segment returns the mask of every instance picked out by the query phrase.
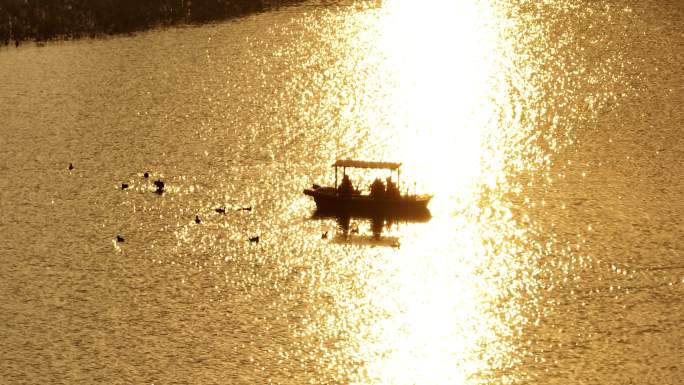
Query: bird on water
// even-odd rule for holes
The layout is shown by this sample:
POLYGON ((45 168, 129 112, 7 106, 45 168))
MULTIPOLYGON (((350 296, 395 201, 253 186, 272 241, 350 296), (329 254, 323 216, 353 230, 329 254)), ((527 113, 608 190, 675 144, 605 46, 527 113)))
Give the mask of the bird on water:
POLYGON ((129 189, 129 185, 125 183, 122 183, 121 188, 123 190, 127 189, 128 187, 129 189))
POLYGON ((154 184, 157 188, 155 192, 158 194, 162 194, 164 191, 165 184, 164 183, 162 180, 159 179, 155 181, 154 184))
POLYGON ((249 239, 250 242, 255 243, 259 243, 259 239, 260 239, 258 235, 257 236, 251 237, 249 239))
POLYGON ((69 170, 73 170, 74 168, 73 164, 71 162, 68 167, 69 170))
POLYGON ((196 224, 200 224, 201 222, 200 218, 199 218, 197 214, 195 217, 195 222, 196 224))
POLYGON ((116 241, 117 243, 121 243, 125 241, 125 240, 122 236, 118 235, 116 237, 116 241))
POLYGON ((215 211, 216 212, 220 214, 225 214, 225 208, 221 207, 220 208, 216 208, 215 211))

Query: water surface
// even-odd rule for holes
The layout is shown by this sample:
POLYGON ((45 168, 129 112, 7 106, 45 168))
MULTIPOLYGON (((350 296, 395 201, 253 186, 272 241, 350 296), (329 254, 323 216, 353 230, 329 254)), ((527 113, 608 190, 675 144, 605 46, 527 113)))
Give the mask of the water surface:
MULTIPOLYGON (((0 377, 7 383, 121 383, 542 384, 677 384, 683 376, 684 252, 682 69, 684 10, 677 2, 450 2, 383 2, 311 3, 218 24, 159 30, 134 35, 0 50, 0 231, 4 236, 0 251, 0 377), (385 223, 378 239, 378 224, 355 217, 349 222, 360 234, 345 239, 336 219, 311 219, 315 206, 300 191, 313 183, 332 183, 331 163, 339 157, 401 161, 406 189, 434 194, 429 223, 385 223), (152 181, 164 179, 166 193, 155 195, 152 181)), ((367 185, 375 175, 352 174, 354 183, 367 185)))

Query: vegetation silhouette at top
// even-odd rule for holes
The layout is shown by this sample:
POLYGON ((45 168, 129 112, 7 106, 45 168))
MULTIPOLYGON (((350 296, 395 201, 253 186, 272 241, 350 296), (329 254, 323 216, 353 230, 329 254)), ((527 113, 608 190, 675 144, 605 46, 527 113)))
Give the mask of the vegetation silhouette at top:
POLYGON ((283 5, 298 3, 303 0, 78 0, 0 0, 0 44, 8 45, 12 43, 18 46, 20 42, 29 40, 42 41, 63 38, 67 39, 105 34, 129 33, 153 27, 186 23, 200 23, 224 19, 268 10, 283 5))

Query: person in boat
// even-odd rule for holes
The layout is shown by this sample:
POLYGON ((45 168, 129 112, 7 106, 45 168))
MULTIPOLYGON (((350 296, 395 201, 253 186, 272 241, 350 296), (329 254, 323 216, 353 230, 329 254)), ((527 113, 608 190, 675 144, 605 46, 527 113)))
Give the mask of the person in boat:
POLYGON ((378 178, 376 178, 373 182, 370 187, 370 197, 376 199, 381 199, 385 197, 385 186, 383 182, 378 178))
POLYGON ((338 187, 338 194, 344 196, 350 196, 354 190, 353 186, 348 176, 349 175, 344 174, 342 180, 342 181, 338 187))
POLYGON ((385 197, 389 199, 396 199, 400 198, 400 192, 396 184, 392 181, 391 177, 387 177, 386 180, 386 186, 385 197))

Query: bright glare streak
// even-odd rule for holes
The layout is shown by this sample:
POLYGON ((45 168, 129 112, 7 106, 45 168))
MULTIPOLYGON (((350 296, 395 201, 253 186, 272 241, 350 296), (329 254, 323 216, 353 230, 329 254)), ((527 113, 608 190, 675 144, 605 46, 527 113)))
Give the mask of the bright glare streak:
POLYGON ((436 217, 423 234, 414 234, 421 242, 410 242, 398 252, 387 252, 385 262, 366 284, 366 295, 386 318, 377 319, 366 332, 367 340, 359 344, 368 379, 395 384, 468 383, 472 374, 487 370, 488 362, 483 356, 495 361, 504 348, 482 353, 482 346, 495 340, 498 329, 506 327, 484 310, 498 288, 488 286, 477 273, 486 257, 477 223, 466 223, 443 216, 456 201, 472 199, 477 183, 496 181, 502 170, 488 168, 494 155, 486 143, 488 131, 497 129, 496 104, 492 97, 497 73, 497 32, 494 26, 494 11, 484 4, 435 0, 429 3, 397 0, 387 2, 378 23, 379 37, 375 54, 385 58, 376 74, 380 79, 370 79, 368 83, 380 85, 391 90, 382 102, 390 105, 388 148, 384 151, 387 158, 404 162, 406 180, 417 182, 417 189, 436 194, 430 208, 436 217), (460 255, 453 255, 453 250, 460 250, 460 255))
MULTIPOLYGON (((337 66, 341 71, 329 79, 325 101, 319 105, 334 119, 335 155, 402 162, 402 182, 419 191, 435 194, 430 206, 433 217, 429 223, 399 230, 385 229, 385 237, 401 236, 399 249, 370 250, 357 259, 349 249, 340 249, 344 262, 336 260, 344 274, 324 291, 334 294, 336 313, 322 308, 320 318, 308 323, 304 335, 328 335, 333 343, 326 347, 322 364, 329 368, 339 364, 340 376, 359 384, 393 384, 480 383, 488 373, 511 365, 511 344, 503 336, 511 336, 516 323, 504 321, 520 319, 517 304, 499 301, 505 297, 514 257, 524 254, 509 244, 511 238, 519 238, 509 212, 495 198, 480 203, 482 185, 496 191, 506 179, 500 150, 508 145, 495 139, 514 134, 519 127, 502 122, 500 113, 512 111, 505 81, 507 57, 497 11, 489 4, 442 1, 425 2, 388 0, 381 9, 371 8, 355 12, 353 17, 333 15, 345 20, 343 25, 326 44, 342 48, 337 66)), ((369 181, 354 181, 357 186, 367 186, 369 181)))
POLYGON ((395 103, 398 120, 394 128, 400 140, 397 157, 407 164, 410 179, 418 182, 421 188, 436 192, 460 192, 482 173, 480 160, 484 155, 482 145, 484 132, 492 121, 492 106, 483 103, 491 92, 491 82, 496 70, 494 58, 496 31, 486 24, 492 19, 493 10, 479 3, 436 0, 429 3, 397 0, 386 3, 388 14, 382 19, 380 48, 387 57, 386 73, 392 74, 396 82, 395 103))

